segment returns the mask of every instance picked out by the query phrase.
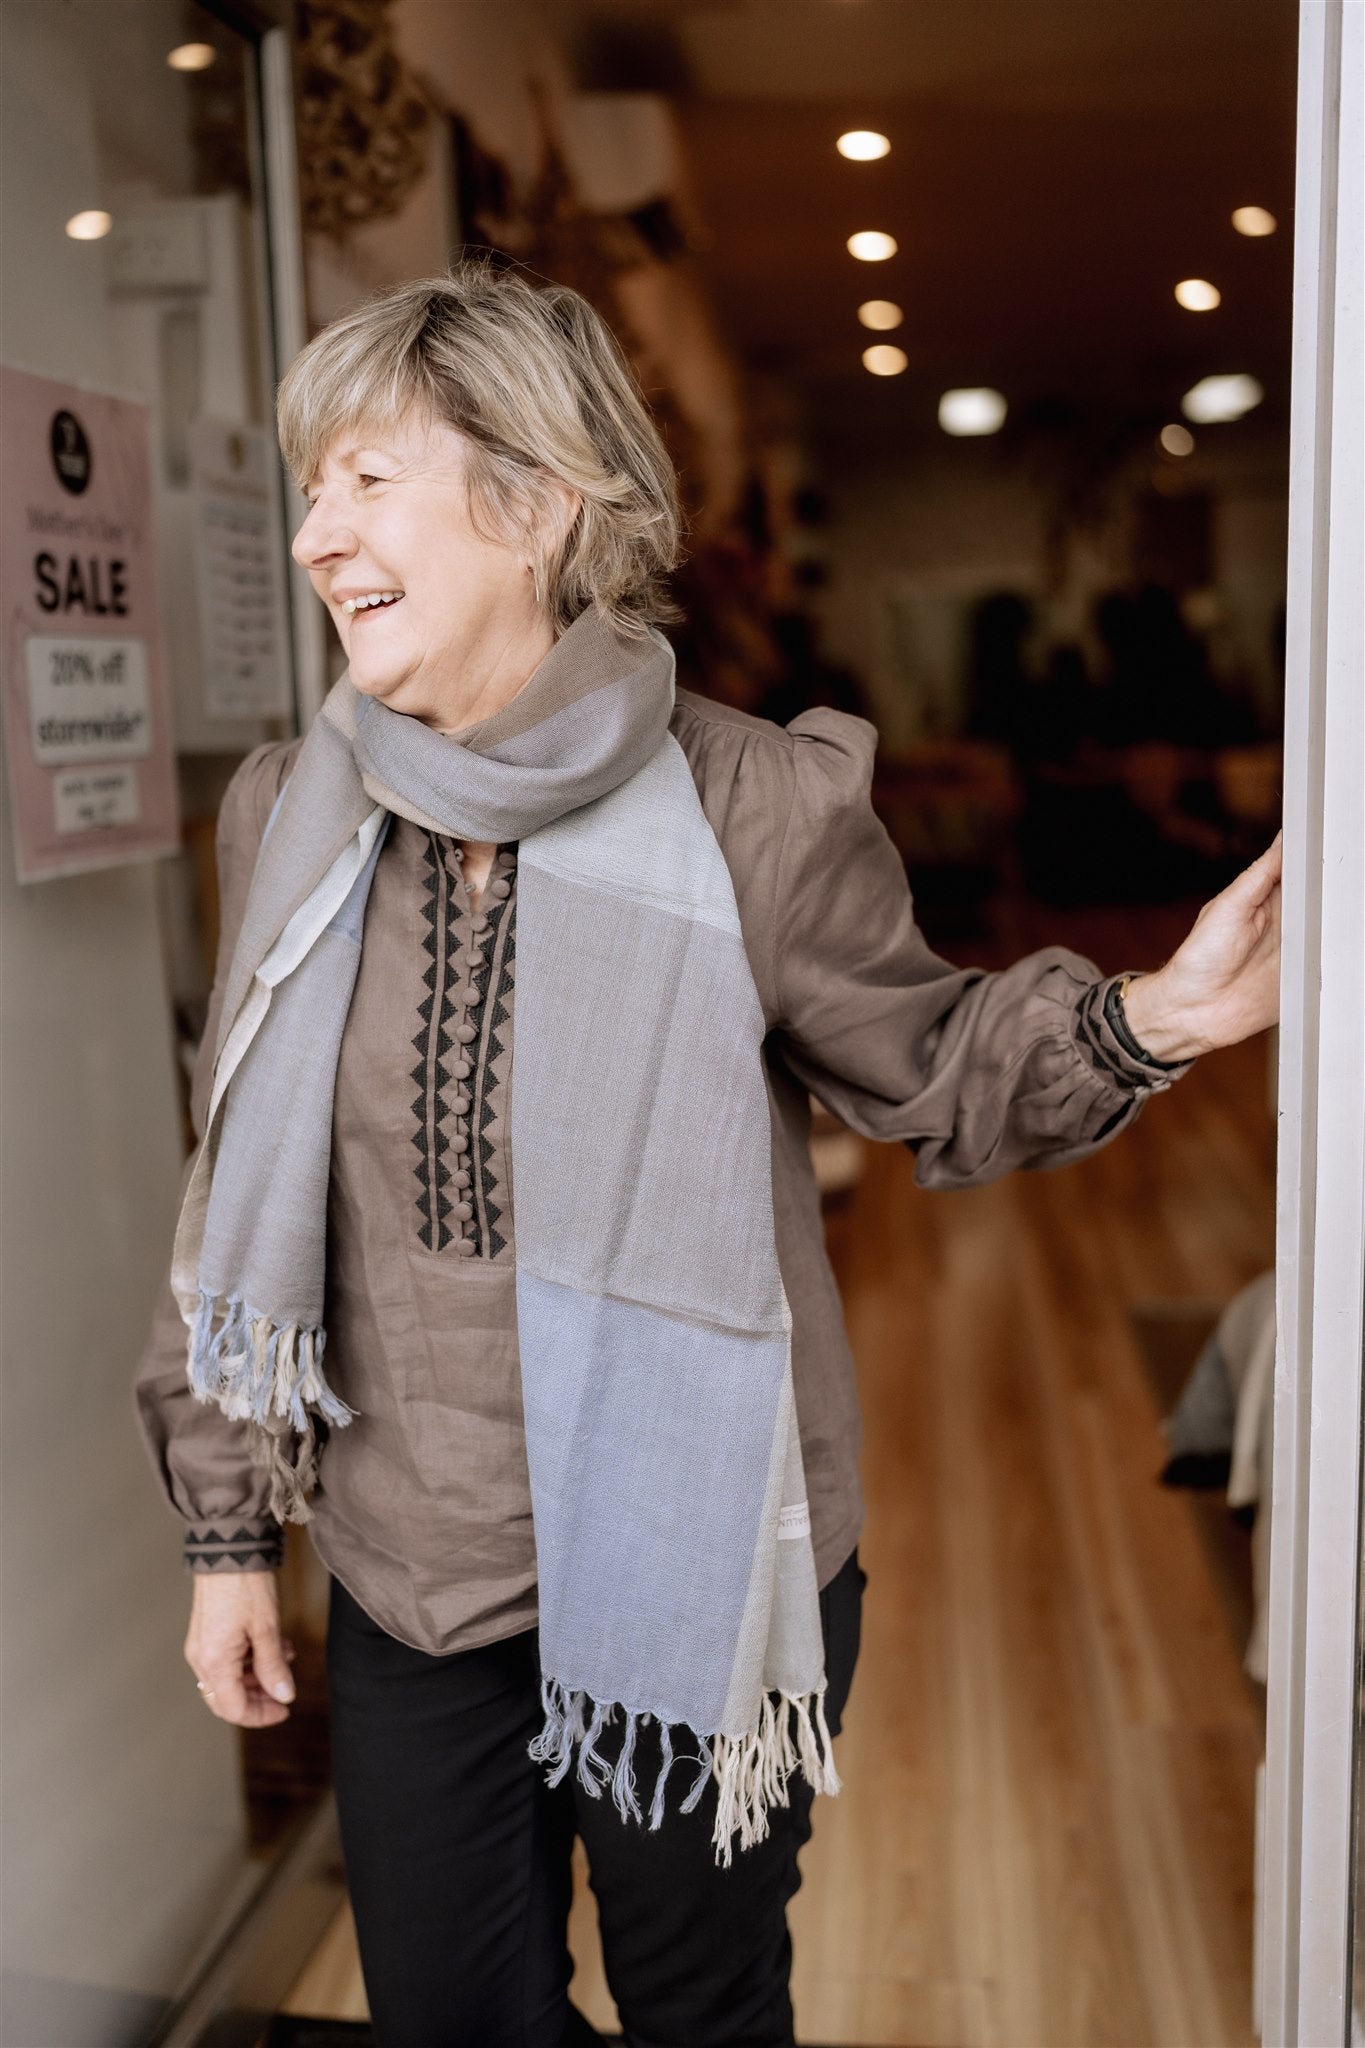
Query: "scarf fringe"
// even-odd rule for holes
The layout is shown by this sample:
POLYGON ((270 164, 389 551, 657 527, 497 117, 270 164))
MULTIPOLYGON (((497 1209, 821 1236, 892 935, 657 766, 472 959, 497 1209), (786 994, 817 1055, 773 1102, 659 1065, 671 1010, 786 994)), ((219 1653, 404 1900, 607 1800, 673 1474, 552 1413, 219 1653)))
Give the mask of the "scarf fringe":
MULTIPOLYGON (((696 1809, 711 1778, 720 1787, 712 1838, 721 1867, 731 1866, 734 1835, 744 1851, 768 1836, 770 1807, 789 1805, 788 1779, 798 1770, 815 1792, 835 1795, 841 1790, 821 1687, 800 1695, 764 1693, 757 1729, 742 1736, 697 1737, 700 1770, 678 1810, 686 1814, 696 1809)), ((647 1826, 657 1832, 665 1817, 665 1783, 677 1758, 669 1724, 652 1714, 621 1711, 624 1723, 622 1744, 614 1767, 597 1752, 602 1732, 616 1720, 618 1703, 593 1702, 583 1690, 569 1690, 557 1680, 542 1677, 541 1694, 545 1720, 528 1753, 534 1762, 550 1765, 546 1784, 558 1787, 576 1765, 576 1779, 589 1796, 599 1800, 607 1788, 623 1819, 643 1820, 635 1764, 639 1727, 658 1721, 662 1761, 653 1788, 647 1826)))
POLYGON ((319 1416, 329 1426, 344 1427, 356 1413, 329 1388, 321 1367, 326 1339, 322 1326, 279 1325, 237 1297, 201 1293, 191 1331, 187 1375, 192 1392, 200 1402, 216 1404, 226 1416, 249 1423, 253 1459, 271 1478, 270 1510, 280 1520, 311 1521, 307 1497, 317 1479, 318 1448, 315 1423, 319 1416))

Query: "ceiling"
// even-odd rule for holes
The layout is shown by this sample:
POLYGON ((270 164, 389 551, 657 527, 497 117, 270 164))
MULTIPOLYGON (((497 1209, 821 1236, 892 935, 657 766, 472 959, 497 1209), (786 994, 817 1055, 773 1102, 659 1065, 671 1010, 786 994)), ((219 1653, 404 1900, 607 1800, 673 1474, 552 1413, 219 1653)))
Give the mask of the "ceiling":
POLYGON ((1250 370, 1267 388, 1266 416, 1283 417, 1288 390, 1296 7, 1293 0, 678 0, 594 8, 617 32, 641 83, 672 88, 704 243, 698 255, 722 324, 743 358, 864 436, 933 422, 938 393, 950 385, 989 383, 1005 392, 1014 411, 1059 404, 1168 419, 1191 382, 1211 371, 1250 370), (907 315, 895 337, 911 358, 906 375, 878 380, 862 369, 857 303, 868 296, 893 298, 907 315), (845 163, 833 143, 847 126, 881 128, 893 145, 881 163, 845 163), (848 234, 865 227, 891 231, 900 250, 888 263, 856 263, 845 251, 848 234), (1175 304, 1173 286, 1184 276, 1211 278, 1224 294, 1216 312, 1192 315, 1175 304), (1229 225, 1234 205, 1266 205, 1282 224, 1274 237, 1250 241, 1229 225))

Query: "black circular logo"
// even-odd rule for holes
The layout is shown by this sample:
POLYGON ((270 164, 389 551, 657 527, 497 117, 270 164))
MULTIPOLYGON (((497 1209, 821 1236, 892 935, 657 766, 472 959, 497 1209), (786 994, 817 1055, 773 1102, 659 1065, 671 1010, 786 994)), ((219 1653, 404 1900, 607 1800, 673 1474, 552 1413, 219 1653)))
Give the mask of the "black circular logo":
POLYGON ((55 473, 59 482, 67 491, 78 495, 84 492, 89 484, 92 467, 91 449, 85 431, 76 416, 68 410, 60 410, 53 416, 50 433, 50 448, 55 473))

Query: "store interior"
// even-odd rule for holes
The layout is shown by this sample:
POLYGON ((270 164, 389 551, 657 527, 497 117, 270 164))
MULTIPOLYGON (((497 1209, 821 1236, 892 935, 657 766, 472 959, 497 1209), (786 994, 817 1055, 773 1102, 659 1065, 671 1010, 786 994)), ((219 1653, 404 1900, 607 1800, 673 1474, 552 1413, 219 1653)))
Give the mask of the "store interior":
MULTIPOLYGON (((873 794, 937 951, 989 969, 1057 943, 1111 971, 1153 968, 1279 825, 1284 670, 1296 14, 1290 0, 1156 0, 1138 9, 1060 0, 578 0, 303 0, 292 12, 302 274, 309 328, 470 248, 576 287, 607 317, 641 375, 679 470, 690 528, 674 637, 681 684, 780 724, 819 704, 871 719, 880 736, 873 794)), ((1256 1789, 1264 1752, 1269 1408, 1262 1365, 1273 1336, 1275 1049, 1264 1037, 1213 1055, 1084 1164, 945 1196, 916 1188, 908 1150, 870 1145, 821 1115, 813 1142, 863 1405, 867 1591, 861 1661, 840 1743, 841 1797, 821 1802, 792 1917, 798 2038, 848 2048, 1238 2048, 1255 2040, 1256 1789)), ((283 490, 270 517, 261 644, 236 681, 205 639, 198 486, 213 422, 225 464, 272 463, 272 211, 252 37, 224 10, 169 0, 6 0, 3 361, 141 399, 150 409, 157 553, 183 835, 174 857, 32 887, 16 881, 4 825, 4 972, 22 1056, 5 1067, 11 1162, 27 1208, 63 1218, 14 1276, 13 1355, 6 1391, 7 1746, 26 1760, 9 1778, 8 2042, 146 2042, 167 2024, 252 1901, 313 1828, 328 1785, 324 1569, 291 1528, 282 1582, 299 1696, 283 1728, 240 1734, 203 1715, 179 1658, 188 1594, 132 1428, 128 1385, 169 1243, 217 942, 214 818, 231 772, 259 740, 289 735, 343 662, 334 638, 306 689, 283 490)), ((273 1979, 272 2014, 206 2040, 363 2040, 367 2008, 336 1861, 310 1876, 314 1933, 273 1979)), ((576 2004, 606 2034, 616 2027, 582 1868, 572 1921, 576 2004)))

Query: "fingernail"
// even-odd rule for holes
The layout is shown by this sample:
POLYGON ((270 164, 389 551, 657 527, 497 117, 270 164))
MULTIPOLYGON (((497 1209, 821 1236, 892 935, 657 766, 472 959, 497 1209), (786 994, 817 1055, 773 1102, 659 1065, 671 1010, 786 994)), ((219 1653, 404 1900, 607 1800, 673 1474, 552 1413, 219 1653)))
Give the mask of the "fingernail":
POLYGON ((294 1696, 294 1688, 286 1681, 281 1681, 274 1689, 274 1697, 281 1702, 290 1702, 294 1696))

